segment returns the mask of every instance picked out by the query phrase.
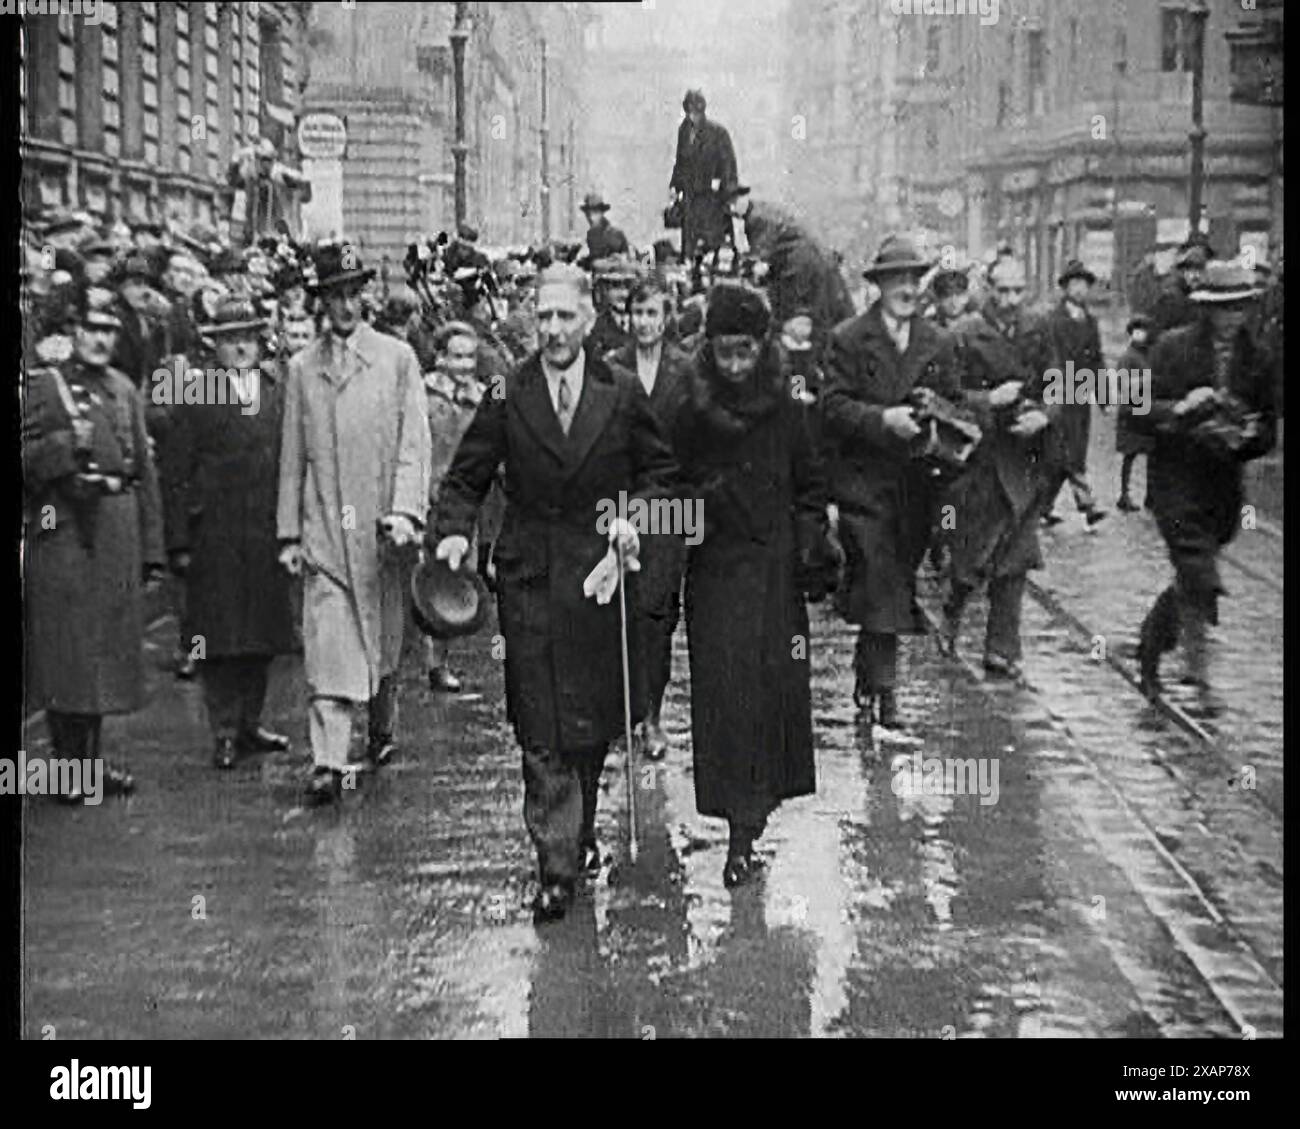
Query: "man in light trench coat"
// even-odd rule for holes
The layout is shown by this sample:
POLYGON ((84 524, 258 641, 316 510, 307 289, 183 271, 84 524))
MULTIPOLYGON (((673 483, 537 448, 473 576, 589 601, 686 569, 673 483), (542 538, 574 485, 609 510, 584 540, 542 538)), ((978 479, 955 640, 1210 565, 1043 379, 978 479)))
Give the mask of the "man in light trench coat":
POLYGON ((417 359, 409 345, 375 331, 361 319, 361 290, 375 271, 363 269, 352 247, 345 245, 322 250, 314 292, 325 305, 329 330, 289 362, 281 456, 277 528, 281 562, 291 575, 303 575, 303 638, 310 703, 309 722, 314 771, 307 788, 306 801, 313 805, 339 799, 348 758, 353 703, 369 703, 368 761, 375 768, 387 762, 395 752, 396 679, 405 615, 406 588, 428 504, 431 449, 425 392, 417 359))

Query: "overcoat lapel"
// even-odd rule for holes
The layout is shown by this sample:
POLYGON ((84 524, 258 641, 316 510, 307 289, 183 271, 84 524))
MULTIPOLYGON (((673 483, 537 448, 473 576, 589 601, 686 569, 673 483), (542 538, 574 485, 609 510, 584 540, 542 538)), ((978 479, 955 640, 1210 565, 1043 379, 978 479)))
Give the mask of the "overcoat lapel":
MULTIPOLYGON (((518 416, 542 448, 546 450, 559 462, 565 462, 567 441, 552 405, 538 354, 534 354, 518 371, 518 388, 516 394, 518 416)), ((588 382, 584 379, 584 396, 588 382)))
POLYGON ((584 376, 582 393, 569 431, 566 454, 569 474, 576 472, 609 421, 617 401, 617 391, 611 371, 601 361, 588 357, 584 376))

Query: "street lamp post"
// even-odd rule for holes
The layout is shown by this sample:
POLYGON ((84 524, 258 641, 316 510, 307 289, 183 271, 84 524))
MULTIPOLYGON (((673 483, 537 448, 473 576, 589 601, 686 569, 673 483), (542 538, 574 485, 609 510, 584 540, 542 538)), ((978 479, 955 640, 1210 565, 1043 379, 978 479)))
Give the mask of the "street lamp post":
POLYGON ((467 213, 466 166, 468 148, 465 137, 465 74, 464 70, 465 48, 469 33, 467 23, 468 3, 456 2, 455 24, 450 35, 453 57, 455 139, 452 147, 454 163, 454 196, 455 218, 457 229, 466 222, 467 213))
POLYGON ((541 80, 540 103, 540 180, 542 240, 544 244, 549 243, 551 230, 551 210, 549 172, 549 127, 548 104, 547 45, 544 35, 540 42, 540 70, 541 80))
POLYGON ((1203 0, 1192 0, 1185 12, 1190 23, 1192 75, 1192 128, 1189 134, 1191 145, 1191 160, 1189 190, 1189 240, 1195 240, 1201 231, 1202 203, 1204 183, 1204 148, 1206 133, 1203 124, 1204 55, 1205 31, 1209 10, 1203 0))

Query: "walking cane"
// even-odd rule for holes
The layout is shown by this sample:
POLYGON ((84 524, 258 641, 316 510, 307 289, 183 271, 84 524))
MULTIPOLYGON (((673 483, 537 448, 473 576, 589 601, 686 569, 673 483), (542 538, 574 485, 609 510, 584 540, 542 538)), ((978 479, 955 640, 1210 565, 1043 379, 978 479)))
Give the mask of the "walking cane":
POLYGON ((629 827, 629 858, 634 865, 637 859, 637 825, 635 804, 634 757, 631 712, 627 617, 625 593, 625 582, 624 557, 621 538, 615 540, 619 568, 618 589, 621 633, 621 649, 625 735, 627 750, 626 774, 628 823, 629 827))

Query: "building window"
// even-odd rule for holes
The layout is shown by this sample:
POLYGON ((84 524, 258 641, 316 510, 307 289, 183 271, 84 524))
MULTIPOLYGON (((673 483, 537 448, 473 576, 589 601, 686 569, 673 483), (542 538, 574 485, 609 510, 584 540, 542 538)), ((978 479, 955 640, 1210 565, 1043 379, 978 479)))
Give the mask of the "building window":
POLYGON ((1008 81, 1004 80, 998 83, 998 95, 996 125, 1001 128, 1006 125, 1008 120, 1011 100, 1011 85, 1008 81))
POLYGON ((925 142, 927 150, 933 153, 937 151, 939 147, 939 131, 936 123, 928 122, 926 128, 925 142))
POLYGON ((1193 23, 1187 10, 1182 8, 1164 8, 1161 12, 1161 69, 1166 72, 1192 71, 1194 63, 1193 23))
POLYGON ((1040 30, 1031 30, 1027 34, 1028 98, 1028 106, 1030 114, 1041 114, 1043 110, 1043 95, 1045 87, 1045 48, 1044 33, 1040 30))
POLYGON ((941 29, 937 26, 932 26, 927 29, 926 50, 926 74, 934 74, 939 71, 941 58, 941 29))

